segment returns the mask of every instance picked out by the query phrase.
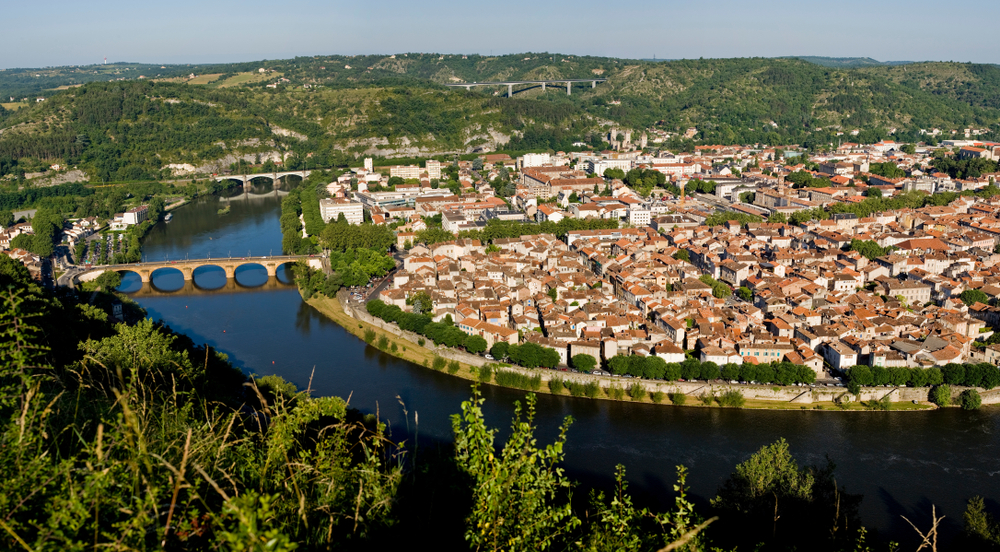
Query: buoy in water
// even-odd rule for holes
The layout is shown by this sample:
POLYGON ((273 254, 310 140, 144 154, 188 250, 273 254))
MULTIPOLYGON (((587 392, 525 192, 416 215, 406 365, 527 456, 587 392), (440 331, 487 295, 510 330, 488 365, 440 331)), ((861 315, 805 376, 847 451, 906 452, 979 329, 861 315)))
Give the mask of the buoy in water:
POLYGON ((226 333, 226 330, 223 330, 224 333, 226 333))

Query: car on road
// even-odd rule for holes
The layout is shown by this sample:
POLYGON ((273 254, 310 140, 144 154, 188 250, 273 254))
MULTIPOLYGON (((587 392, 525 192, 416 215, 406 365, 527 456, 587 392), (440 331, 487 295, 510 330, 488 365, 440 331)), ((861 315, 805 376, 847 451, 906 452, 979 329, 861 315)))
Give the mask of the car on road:
POLYGON ((485 359, 490 360, 495 360, 493 356, 490 354, 485 354, 484 357, 485 359))

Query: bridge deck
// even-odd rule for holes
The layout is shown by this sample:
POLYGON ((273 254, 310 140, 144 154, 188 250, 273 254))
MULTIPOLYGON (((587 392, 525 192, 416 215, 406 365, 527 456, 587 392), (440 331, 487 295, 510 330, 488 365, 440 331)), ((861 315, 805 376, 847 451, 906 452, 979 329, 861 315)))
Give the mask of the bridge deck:
POLYGON ((236 269, 247 264, 258 264, 264 267, 269 276, 274 276, 279 266, 286 263, 301 260, 309 260, 311 264, 318 264, 322 262, 321 257, 313 255, 278 255, 274 256, 223 257, 215 258, 173 260, 97 266, 80 273, 77 278, 90 274, 111 270, 116 271, 130 271, 139 274, 143 282, 148 282, 153 272, 162 268, 173 268, 181 271, 185 280, 191 280, 195 269, 205 266, 215 266, 221 268, 226 272, 227 278, 234 278, 236 269))

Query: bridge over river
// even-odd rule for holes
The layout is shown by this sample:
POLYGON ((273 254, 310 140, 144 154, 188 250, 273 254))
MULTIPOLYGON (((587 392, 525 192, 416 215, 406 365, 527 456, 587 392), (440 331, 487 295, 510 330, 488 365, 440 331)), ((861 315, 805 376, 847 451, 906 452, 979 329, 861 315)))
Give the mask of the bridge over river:
POLYGON ((571 95, 571 91, 573 83, 591 83, 592 88, 596 88, 596 84, 606 82, 605 78, 590 78, 588 79, 564 79, 542 80, 517 80, 486 82, 458 83, 447 83, 445 86, 456 88, 460 87, 470 91, 472 87, 487 86, 507 86, 508 90, 507 97, 512 97, 515 93, 522 92, 540 85, 543 92, 545 91, 547 85, 554 84, 565 84, 567 95, 571 95), (514 91, 514 85, 532 85, 528 88, 514 91))
POLYGON ((295 171, 290 171, 266 173, 231 175, 215 175, 214 180, 220 182, 226 180, 232 180, 240 182, 245 185, 250 181, 260 178, 268 179, 276 183, 280 180, 288 176, 297 176, 303 180, 310 175, 312 171, 308 170, 299 170, 295 171))
POLYGON ((153 273, 159 270, 170 269, 180 271, 183 275, 185 281, 193 280, 194 271, 201 267, 210 266, 222 268, 225 272, 227 280, 235 278, 236 269, 245 265, 258 265, 264 267, 269 278, 275 277, 279 266, 305 259, 313 268, 322 269, 322 258, 314 255, 280 255, 281 256, 233 257, 174 260, 97 266, 80 272, 74 276, 76 281, 89 281, 95 279, 102 273, 109 270, 120 272, 129 271, 138 274, 144 284, 151 281, 153 273))

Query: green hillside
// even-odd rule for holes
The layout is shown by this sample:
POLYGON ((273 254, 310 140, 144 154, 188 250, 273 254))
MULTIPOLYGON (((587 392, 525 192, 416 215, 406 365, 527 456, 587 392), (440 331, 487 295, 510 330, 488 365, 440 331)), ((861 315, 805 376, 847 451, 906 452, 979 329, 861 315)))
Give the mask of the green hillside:
MULTIPOLYGON (((794 58, 778 59, 753 58, 651 62, 531 53, 496 57, 428 54, 385 56, 323 56, 223 65, 56 68, 29 78, 24 70, 0 72, 0 91, 37 79, 63 90, 50 90, 44 102, 20 104, 16 111, 0 109, 0 175, 33 171, 59 161, 85 168, 97 180, 147 179, 163 176, 162 167, 171 163, 224 167, 239 157, 255 162, 258 156, 286 158, 286 166, 297 166, 306 160, 326 166, 346 164, 361 156, 406 157, 493 150, 566 149, 579 140, 601 146, 600 137, 614 125, 641 130, 653 127, 675 134, 696 126, 700 143, 797 143, 820 149, 838 141, 838 132, 858 129, 863 142, 891 136, 900 141, 918 141, 920 128, 996 128, 1000 120, 1000 68, 991 64, 921 63, 840 69, 794 58), (464 89, 441 86, 446 83, 596 77, 608 79, 596 88, 579 86, 568 97, 561 87, 522 89, 512 98, 505 98, 506 87, 464 89), (78 83, 64 79, 119 78, 136 75, 123 81, 78 83), (137 79, 147 68, 153 78, 137 79)), ((669 147, 691 147, 691 143, 673 140, 669 147)))
POLYGON ((160 178, 169 173, 161 171, 168 163, 187 163, 197 167, 221 159, 277 153, 291 169, 303 166, 308 156, 313 166, 344 165, 359 155, 408 156, 471 151, 479 147, 486 149, 538 147, 538 135, 543 137, 540 147, 568 145, 588 132, 593 123, 568 101, 504 100, 484 94, 434 86, 334 88, 280 90, 248 88, 217 89, 175 83, 133 82, 93 83, 66 91, 5 117, 0 136, 0 175, 38 169, 55 160, 86 168, 92 179, 112 181, 160 178))

